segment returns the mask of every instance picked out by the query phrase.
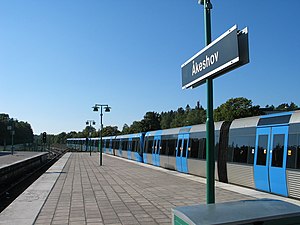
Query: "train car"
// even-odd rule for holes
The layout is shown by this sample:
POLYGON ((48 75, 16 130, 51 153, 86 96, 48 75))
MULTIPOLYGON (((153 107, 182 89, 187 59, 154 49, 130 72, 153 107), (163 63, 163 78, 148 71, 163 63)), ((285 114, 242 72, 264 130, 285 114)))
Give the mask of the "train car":
MULTIPOLYGON (((200 176, 205 176, 206 169, 205 171, 206 162, 205 164, 206 154, 206 128, 205 124, 192 126, 147 132, 145 136, 145 150, 143 154, 144 162, 149 164, 179 171, 179 172, 188 173, 200 176)), ((223 122, 217 122, 215 125, 215 152, 216 156, 218 152, 220 128, 223 122)), ((215 175, 218 175, 217 171, 215 175)))
POLYGON ((91 151, 96 152, 98 151, 99 145, 99 138, 98 137, 96 138, 90 138, 90 144, 89 142, 91 150, 91 151))
POLYGON ((105 137, 102 137, 102 145, 103 153, 112 154, 110 155, 115 155, 115 153, 113 147, 113 141, 115 138, 115 136, 109 136, 105 137))
POLYGON ((114 142, 114 149, 115 155, 140 162, 143 162, 143 155, 142 157, 143 149, 144 137, 144 133, 135 133, 137 134, 120 135, 116 136, 114 142))
POLYGON ((300 120, 300 111, 288 112, 234 120, 230 126, 229 135, 229 143, 227 165, 228 182, 240 185, 251 187, 260 190, 289 197, 300 198, 300 120))
POLYGON ((71 138, 67 139, 67 147, 78 151, 87 151, 86 138, 71 138))

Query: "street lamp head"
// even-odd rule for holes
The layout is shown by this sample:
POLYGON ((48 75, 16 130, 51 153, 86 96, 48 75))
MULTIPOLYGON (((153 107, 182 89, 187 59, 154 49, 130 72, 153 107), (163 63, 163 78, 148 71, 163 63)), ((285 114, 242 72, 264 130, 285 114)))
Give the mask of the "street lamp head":
POLYGON ((93 121, 93 125, 97 124, 95 123, 97 122, 93 121))
POLYGON ((99 107, 95 105, 96 106, 92 107, 94 112, 98 112, 99 107))
POLYGON ((205 1, 207 9, 212 9, 212 5, 210 1, 211 0, 198 0, 198 4, 204 5, 204 1, 205 1))
POLYGON ((90 123, 87 121, 86 124, 87 125, 90 123))
POLYGON ((105 112, 110 112, 110 107, 106 106, 105 108, 105 112))

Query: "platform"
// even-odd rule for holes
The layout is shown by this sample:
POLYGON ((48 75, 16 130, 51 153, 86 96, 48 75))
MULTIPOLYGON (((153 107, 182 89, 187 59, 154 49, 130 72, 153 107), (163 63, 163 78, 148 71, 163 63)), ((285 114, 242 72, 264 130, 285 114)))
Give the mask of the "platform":
MULTIPOLYGON (((205 179, 160 168, 104 154, 103 159, 103 166, 99 167, 99 154, 95 153, 91 156, 87 153, 67 153, 52 167, 7 208, 0 215, 0 224, 72 224, 126 224, 130 225, 137 224, 147 225, 154 224, 166 225, 172 223, 171 209, 175 207, 194 205, 206 202, 205 185, 205 179)), ((300 201, 286 198, 232 185, 216 182, 216 202, 223 202, 261 198, 269 198, 287 201, 300 205, 300 201)))
POLYGON ((9 152, 5 151, 1 151, 0 154, 0 169, 25 161, 42 155, 46 155, 49 153, 47 152, 33 152, 19 151, 15 151, 13 155, 9 152))
POLYGON ((21 178, 29 172, 33 170, 47 161, 48 152, 21 152, 17 151, 13 155, 6 152, 1 152, 0 157, 0 188, 1 192, 6 190, 7 186, 15 182, 21 178))

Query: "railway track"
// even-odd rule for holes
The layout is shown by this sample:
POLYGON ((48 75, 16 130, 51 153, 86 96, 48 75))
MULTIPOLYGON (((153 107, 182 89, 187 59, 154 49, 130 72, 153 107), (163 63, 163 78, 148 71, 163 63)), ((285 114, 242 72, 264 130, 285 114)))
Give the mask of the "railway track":
POLYGON ((56 162, 68 151, 66 149, 62 149, 52 148, 49 152, 49 154, 47 160, 43 164, 28 172, 25 172, 19 179, 15 180, 9 180, 1 185, 0 188, 0 213, 10 204, 22 193, 33 183, 43 174, 56 162))

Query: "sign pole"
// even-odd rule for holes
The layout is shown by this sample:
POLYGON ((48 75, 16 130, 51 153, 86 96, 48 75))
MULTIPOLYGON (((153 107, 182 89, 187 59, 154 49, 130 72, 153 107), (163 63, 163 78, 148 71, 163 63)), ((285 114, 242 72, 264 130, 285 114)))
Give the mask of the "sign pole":
MULTIPOLYGON (((206 189, 206 194, 207 204, 215 203, 215 181, 214 174, 215 170, 214 147, 214 130, 213 107, 213 78, 206 78, 207 88, 207 109, 206 132, 206 140, 207 138, 206 147, 206 184, 207 182, 206 189)), ((207 47, 211 42, 211 20, 210 11, 212 7, 210 0, 204 0, 204 12, 205 34, 205 43, 207 47)))

